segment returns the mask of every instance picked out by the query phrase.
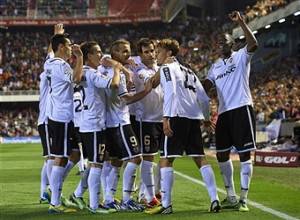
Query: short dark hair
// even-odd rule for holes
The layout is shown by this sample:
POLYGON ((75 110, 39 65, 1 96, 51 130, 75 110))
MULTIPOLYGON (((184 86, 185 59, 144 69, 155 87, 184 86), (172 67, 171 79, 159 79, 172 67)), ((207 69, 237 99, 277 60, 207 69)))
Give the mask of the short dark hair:
POLYGON ((125 44, 130 45, 130 42, 124 39, 120 39, 115 41, 114 41, 111 46, 110 48, 110 52, 111 54, 113 50, 116 50, 114 49, 120 46, 118 45, 125 44))
POLYGON ((159 47, 163 48, 167 50, 169 50, 173 53, 170 55, 175 56, 176 56, 179 51, 179 42, 177 40, 169 38, 165 39, 163 39, 159 42, 157 47, 159 47))
POLYGON ((67 42, 67 38, 69 37, 69 34, 66 33, 64 34, 54 34, 56 35, 52 36, 51 41, 51 46, 54 53, 58 50, 59 43, 60 44, 66 45, 64 44, 67 42))
POLYGON ((137 52, 142 53, 142 47, 147 47, 151 45, 151 43, 154 47, 155 49, 155 45, 153 41, 148 38, 142 38, 138 41, 137 46, 137 52))
POLYGON ((83 62, 86 62, 88 58, 88 54, 93 52, 92 49, 95 46, 100 45, 97 42, 93 41, 90 41, 82 43, 80 47, 83 54, 83 62))

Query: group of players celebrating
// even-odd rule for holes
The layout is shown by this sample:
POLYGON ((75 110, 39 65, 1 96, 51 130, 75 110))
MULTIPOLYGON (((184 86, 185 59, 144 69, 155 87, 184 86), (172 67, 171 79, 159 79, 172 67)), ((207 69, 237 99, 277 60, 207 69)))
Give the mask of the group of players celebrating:
POLYGON ((247 45, 236 52, 231 51, 234 41, 229 34, 221 34, 218 39, 220 58, 213 64, 203 85, 190 67, 179 62, 176 58, 180 45, 175 39, 151 40, 147 38, 140 39, 136 45, 138 56, 132 57, 130 43, 123 39, 113 42, 110 48, 110 55, 103 55, 101 48, 96 41, 83 42, 80 46, 72 43, 65 32, 62 24, 55 25, 55 30, 51 40, 48 57, 44 64, 44 71, 40 76, 40 112, 38 124, 44 152, 46 159, 42 170, 41 193, 41 202, 49 200, 49 213, 73 212, 86 208, 92 213, 108 214, 121 210, 144 211, 149 214, 169 214, 173 212, 171 198, 174 178, 173 161, 185 153, 194 160, 205 184, 211 201, 209 211, 218 212, 223 208, 233 208, 242 211, 249 211, 247 204, 247 196, 253 169, 250 154, 255 148, 255 123, 253 114, 251 93, 249 87, 250 61, 253 53, 257 47, 257 41, 238 12, 234 11, 229 17, 240 25, 245 34, 247 45), (201 136, 201 124, 214 129, 210 120, 208 91, 212 86, 216 86, 219 102, 219 115, 216 127, 216 142, 217 158, 228 196, 221 203, 218 196, 214 173, 206 159, 201 136), (68 200, 61 194, 63 183, 71 169, 82 159, 88 159, 88 164, 83 171, 79 184, 68 200), (239 201, 236 196, 233 178, 233 168, 229 153, 234 145, 239 153, 241 164, 241 193, 239 201), (140 166, 140 201, 135 201, 132 197, 135 187, 136 172, 140 166), (115 198, 121 166, 124 166, 121 202, 115 198), (154 157, 159 152, 160 158, 157 175, 154 176, 154 157), (88 206, 83 199, 83 194, 88 188, 89 200, 88 206), (50 185, 51 197, 47 192, 47 181, 50 185), (100 201, 100 185, 102 189, 103 201, 100 201), (70 208, 75 205, 78 209, 70 208))

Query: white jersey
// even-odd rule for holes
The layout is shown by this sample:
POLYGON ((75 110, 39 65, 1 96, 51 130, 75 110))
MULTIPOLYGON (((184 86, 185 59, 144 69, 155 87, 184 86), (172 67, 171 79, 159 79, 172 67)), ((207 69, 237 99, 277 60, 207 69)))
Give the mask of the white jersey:
MULTIPOLYGON (((155 89, 151 89, 153 90, 146 96, 142 99, 136 103, 136 120, 140 121, 151 122, 160 122, 162 121, 163 113, 163 93, 162 89, 160 85, 158 85, 155 89)), ((137 93, 143 91, 144 89, 144 85, 148 79, 155 75, 155 74, 158 69, 157 65, 155 65, 153 69, 147 67, 143 64, 141 64, 139 69, 137 70, 136 77, 135 85, 136 91, 137 93)))
POLYGON ((40 74, 40 78, 39 93, 39 110, 38 125, 40 125, 44 123, 47 123, 46 108, 48 95, 49 91, 49 87, 46 74, 45 72, 44 72, 40 74))
POLYGON ((46 61, 44 65, 44 69, 46 73, 49 84, 50 89, 49 94, 49 101, 47 104, 46 116, 52 120, 60 122, 70 122, 73 118, 73 87, 72 83, 73 77, 73 71, 68 63, 61 58, 55 57, 56 58, 51 58, 46 61))
MULTIPOLYGON (((128 94, 128 92, 126 86, 126 82, 125 75, 121 73, 120 77, 120 81, 119 88, 117 89, 106 89, 105 91, 107 99, 106 108, 106 126, 109 127, 116 127, 120 125, 123 125, 130 124, 130 118, 128 106, 125 101, 120 98, 128 94)), ((112 78, 114 74, 113 68, 109 67, 100 66, 99 70, 103 74, 109 77, 110 78, 112 78)))
POLYGON ((73 123, 74 121, 74 127, 80 127, 82 108, 82 97, 81 90, 84 88, 80 85, 75 85, 74 88, 73 100, 74 104, 74 113, 73 111, 74 118, 73 123))
POLYGON ((80 132, 89 132, 100 131, 105 129, 106 115, 106 108, 105 87, 107 90, 110 86, 112 77, 102 74, 95 69, 88 66, 83 66, 83 75, 82 79, 81 84, 83 88, 82 93, 82 116, 80 126, 80 132))
MULTIPOLYGON (((141 64, 141 60, 140 56, 131 56, 130 59, 132 59, 135 63, 138 66, 129 68, 132 72, 133 73, 132 77, 134 85, 134 86, 132 89, 131 87, 129 93, 136 93, 136 82, 138 79, 137 72, 141 64)), ((134 115, 135 117, 137 110, 137 103, 133 103, 128 105, 129 109, 130 115, 134 115)))
MULTIPOLYGON (((203 110, 207 111, 209 103, 209 99, 202 86, 198 78, 192 70, 183 66, 176 61, 169 64, 162 65, 160 69, 160 80, 162 88, 164 93, 163 112, 163 117, 185 117, 191 119, 203 119, 204 117, 203 110)), ((208 117, 206 111, 206 118, 208 117)))
POLYGON ((218 61, 213 64, 208 73, 207 79, 209 79, 216 87, 218 96, 219 104, 218 114, 247 105, 253 105, 249 84, 250 68, 250 63, 253 53, 249 53, 245 47, 235 52, 233 52, 231 56, 226 60, 219 59, 218 61))

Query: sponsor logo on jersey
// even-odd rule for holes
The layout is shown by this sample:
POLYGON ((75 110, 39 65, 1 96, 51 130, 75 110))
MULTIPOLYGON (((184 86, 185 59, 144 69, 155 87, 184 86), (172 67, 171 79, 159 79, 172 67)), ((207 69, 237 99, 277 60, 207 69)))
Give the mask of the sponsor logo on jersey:
POLYGON ((228 76, 235 71, 236 67, 235 63, 234 65, 233 63, 232 65, 230 65, 227 69, 225 73, 219 74, 216 78, 216 80, 221 79, 228 76))

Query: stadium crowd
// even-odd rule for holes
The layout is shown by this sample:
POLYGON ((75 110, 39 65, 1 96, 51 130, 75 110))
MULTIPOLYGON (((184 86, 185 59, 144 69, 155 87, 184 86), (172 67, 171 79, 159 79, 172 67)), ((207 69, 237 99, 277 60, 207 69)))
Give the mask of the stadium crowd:
POLYGON ((29 107, 28 107, 21 110, 20 109, 16 110, 8 109, 1 109, 0 114, 0 136, 7 137, 31 136, 38 136, 37 125, 37 123, 38 113, 36 109, 29 107))
POLYGON ((287 5, 287 3, 291 2, 291 0, 259 0, 252 6, 247 6, 244 12, 246 19, 248 22, 258 17, 262 17, 278 9, 287 5))

